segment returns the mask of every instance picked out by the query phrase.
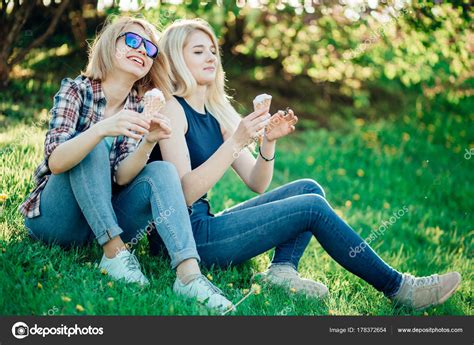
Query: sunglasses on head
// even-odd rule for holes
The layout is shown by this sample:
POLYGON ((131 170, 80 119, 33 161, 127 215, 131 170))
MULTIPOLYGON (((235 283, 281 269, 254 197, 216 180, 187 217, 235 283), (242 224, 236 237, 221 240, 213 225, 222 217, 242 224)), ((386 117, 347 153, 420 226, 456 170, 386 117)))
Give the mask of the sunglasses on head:
POLYGON ((134 49, 138 49, 142 44, 143 43, 144 44, 147 56, 153 59, 155 59, 159 53, 158 48, 156 45, 149 40, 144 38, 141 36, 135 33, 131 32, 126 32, 122 34, 117 38, 120 38, 124 36, 125 36, 125 44, 129 47, 134 49))

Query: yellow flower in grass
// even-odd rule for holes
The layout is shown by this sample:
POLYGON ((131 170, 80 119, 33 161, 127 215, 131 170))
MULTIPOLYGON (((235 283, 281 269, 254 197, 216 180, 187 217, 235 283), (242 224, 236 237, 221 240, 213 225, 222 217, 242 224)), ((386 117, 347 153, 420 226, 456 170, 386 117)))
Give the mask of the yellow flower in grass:
POLYGON ((103 275, 107 275, 107 270, 103 268, 102 267, 101 272, 103 275))
POLYGON ((67 296, 62 296, 61 298, 63 302, 67 303, 71 301, 71 298, 67 296))
POLYGON ((207 275, 208 280, 211 281, 213 280, 213 278, 211 274, 209 272, 207 275))
POLYGON ((364 170, 360 169, 357 170, 357 174, 359 177, 363 177, 365 174, 364 170))
POLYGON ((354 121, 357 127, 358 125, 359 127, 364 125, 365 121, 365 120, 361 118, 358 118, 354 121))
POLYGON ((390 208, 390 204, 388 202, 384 202, 383 206, 385 209, 389 209, 390 208))
POLYGON ((113 287, 113 282, 111 281, 106 284, 111 288, 113 287))
POLYGON ((296 288, 292 287, 291 289, 290 287, 290 291, 293 293, 296 293, 297 292, 296 288))
POLYGON ((315 161, 314 157, 310 156, 309 155, 306 159, 306 164, 309 166, 313 165, 315 161))
POLYGON ((84 310, 85 310, 83 306, 79 304, 77 304, 76 307, 76 311, 80 312, 84 312, 84 310))
POLYGON ((252 284, 252 291, 253 291, 255 295, 257 295, 261 293, 261 286, 258 284, 252 284))
POLYGON ((242 293, 245 295, 249 293, 249 289, 242 289, 242 293))
POLYGON ((353 200, 356 201, 360 200, 360 195, 356 193, 356 194, 353 195, 353 200))
POLYGON ((37 288, 39 289, 43 289, 43 285, 39 282, 37 284, 37 288))
POLYGON ((402 136, 402 140, 405 142, 408 142, 410 139, 410 135, 408 133, 404 132, 402 136))
POLYGON ((352 204, 353 203, 349 200, 348 199, 345 203, 345 206, 348 208, 350 208, 352 204))
POLYGON ((6 201, 6 200, 8 197, 8 195, 4 193, 0 193, 0 202, 2 202, 6 201))
POLYGON ((231 288, 233 287, 233 283, 228 283, 227 286, 231 288))

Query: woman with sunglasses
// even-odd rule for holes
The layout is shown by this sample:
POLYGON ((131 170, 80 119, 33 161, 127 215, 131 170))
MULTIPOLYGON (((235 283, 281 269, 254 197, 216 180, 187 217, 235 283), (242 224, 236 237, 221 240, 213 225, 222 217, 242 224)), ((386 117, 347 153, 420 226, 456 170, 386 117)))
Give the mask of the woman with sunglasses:
POLYGON ((171 163, 161 162, 145 165, 152 150, 158 141, 169 138, 171 131, 169 120, 158 113, 144 115, 142 96, 146 90, 156 87, 160 88, 166 96, 170 97, 170 86, 164 77, 170 72, 166 57, 158 54, 156 29, 143 19, 121 18, 107 24, 92 45, 86 71, 75 79, 64 79, 54 99, 50 123, 45 142, 44 160, 35 172, 36 187, 20 208, 30 235, 36 239, 65 246, 90 244, 94 239, 102 246, 104 254, 99 266, 113 278, 145 285, 149 283, 142 272, 136 257, 124 243, 136 244, 145 235, 155 232, 162 239, 171 258, 171 266, 178 271, 174 289, 176 293, 203 301, 210 308, 227 310, 233 306, 201 273, 198 264, 199 256, 197 252, 187 209, 176 170, 171 163))
POLYGON ((346 269, 361 278, 396 302, 419 309, 442 303, 453 294, 460 283, 461 277, 457 272, 418 278, 398 272, 382 260, 370 247, 330 206, 320 185, 310 178, 294 181, 269 192, 264 192, 272 180, 276 140, 293 132, 298 119, 290 109, 287 116, 280 111, 270 118, 269 107, 258 110, 241 119, 230 103, 224 87, 224 77, 216 35, 208 24, 201 20, 182 20, 174 23, 165 30, 159 44, 170 61, 175 98, 171 100, 161 112, 171 119, 173 131, 170 137, 160 141, 151 155, 151 161, 165 159, 177 167, 187 204, 191 211, 191 221, 199 254, 204 264, 225 266, 240 263, 275 247, 275 252, 271 265, 267 271, 260 274, 264 281, 290 289, 294 289, 309 296, 320 298, 328 295, 328 288, 321 283, 301 278, 297 271, 299 261, 313 235, 330 255, 346 269), (211 213, 206 194, 221 178, 231 166, 250 189, 263 194, 216 214, 211 213), (257 160, 245 147, 266 126, 265 133, 257 160))

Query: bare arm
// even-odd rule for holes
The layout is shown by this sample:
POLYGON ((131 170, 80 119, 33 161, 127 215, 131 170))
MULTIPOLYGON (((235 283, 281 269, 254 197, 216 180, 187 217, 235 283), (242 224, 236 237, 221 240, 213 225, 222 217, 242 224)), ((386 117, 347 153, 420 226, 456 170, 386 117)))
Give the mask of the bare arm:
POLYGON ((95 125, 73 138, 63 143, 56 147, 49 157, 48 162, 49 168, 53 174, 60 174, 71 169, 81 162, 104 137, 99 133, 98 129, 95 125))
POLYGON ((66 141, 55 148, 51 153, 48 160, 48 164, 49 168, 53 174, 59 174, 71 169, 81 162, 104 137, 109 136, 115 136, 124 135, 139 140, 142 134, 147 134, 149 126, 147 122, 142 119, 138 113, 128 110, 122 110, 122 111, 95 124, 85 131, 73 138, 66 141))
MULTIPOLYGON (((268 187, 272 180, 274 168, 274 160, 266 161, 259 155, 256 160, 249 151, 245 150, 232 166, 237 173, 250 189, 258 193, 263 193, 268 187)), ((275 154, 275 148, 277 139, 287 135, 293 132, 298 119, 290 108, 286 116, 282 110, 274 114, 270 119, 270 123, 266 128, 266 132, 261 149, 262 155, 268 159, 272 159, 275 154)))
MULTIPOLYGON (((259 154, 256 159, 248 150, 243 150, 238 159, 236 159, 232 166, 235 171, 249 188, 256 193, 264 193, 270 184, 273 176, 274 166, 274 161, 265 161, 259 154)), ((261 150, 262 153, 268 160, 274 156, 275 152, 276 141, 269 141, 265 136, 261 150)))

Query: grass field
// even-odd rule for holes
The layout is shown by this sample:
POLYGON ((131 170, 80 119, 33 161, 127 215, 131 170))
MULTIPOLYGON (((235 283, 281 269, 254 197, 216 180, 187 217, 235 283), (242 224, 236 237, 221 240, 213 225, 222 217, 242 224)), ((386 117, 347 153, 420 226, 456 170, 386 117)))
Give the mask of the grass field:
MULTIPOLYGON (((276 170, 271 188, 299 178, 314 178, 324 187, 330 204, 365 238, 405 205, 409 211, 371 244, 383 259, 400 271, 421 275, 457 270, 463 275, 463 282, 458 292, 444 305, 417 312, 404 308, 395 308, 389 301, 363 281, 344 270, 313 239, 301 262, 300 271, 303 276, 322 281, 329 287, 330 297, 325 301, 308 300, 300 295, 263 287, 260 293, 249 297, 239 306, 238 315, 472 315, 472 278, 474 187, 473 171, 474 161, 464 150, 474 147, 473 104, 466 101, 455 107, 440 104, 430 107, 419 104, 394 119, 383 119, 370 123, 355 119, 344 123, 339 129, 330 131, 309 126, 277 144, 276 170)), ((36 124, 48 114, 39 108, 32 111, 36 113, 36 123, 12 122, 0 132, 0 193, 5 194, 0 219, 0 305, 2 315, 184 315, 209 314, 204 308, 176 297, 171 289, 175 274, 170 270, 168 259, 148 256, 146 239, 139 247, 139 259, 152 285, 143 289, 112 280, 96 268, 102 252, 97 245, 65 251, 56 246, 49 247, 28 239, 21 217, 15 210, 32 187, 32 172, 41 159, 45 127, 36 124)), ((265 269, 272 253, 266 253, 243 265, 227 269, 205 269, 205 273, 235 302, 248 292, 253 272, 265 269)), ((210 193, 214 213, 254 196, 231 171, 210 193)), ((22 105, 10 105, 7 109, 21 113, 22 105)))

